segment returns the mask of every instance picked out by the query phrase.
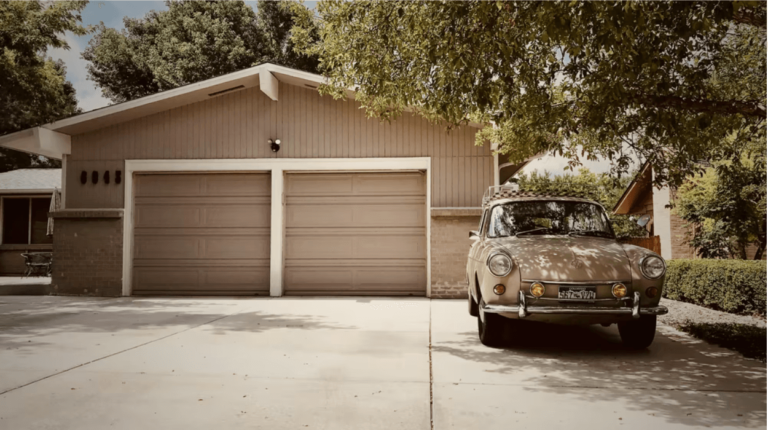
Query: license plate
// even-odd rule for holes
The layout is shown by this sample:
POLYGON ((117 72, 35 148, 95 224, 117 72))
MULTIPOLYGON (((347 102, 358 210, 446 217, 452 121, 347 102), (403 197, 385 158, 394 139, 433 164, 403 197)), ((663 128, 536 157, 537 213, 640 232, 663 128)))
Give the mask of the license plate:
POLYGON ((596 287, 559 287, 558 297, 559 299, 572 300, 594 300, 597 296, 596 287))

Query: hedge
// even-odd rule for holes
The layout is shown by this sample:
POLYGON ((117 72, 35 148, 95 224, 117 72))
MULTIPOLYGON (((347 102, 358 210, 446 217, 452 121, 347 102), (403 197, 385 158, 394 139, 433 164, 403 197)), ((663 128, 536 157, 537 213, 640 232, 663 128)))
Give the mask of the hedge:
POLYGON ((709 259, 689 260, 680 259, 667 261, 667 269, 663 293, 666 298, 687 302, 730 313, 766 315, 766 261, 724 260, 709 259))

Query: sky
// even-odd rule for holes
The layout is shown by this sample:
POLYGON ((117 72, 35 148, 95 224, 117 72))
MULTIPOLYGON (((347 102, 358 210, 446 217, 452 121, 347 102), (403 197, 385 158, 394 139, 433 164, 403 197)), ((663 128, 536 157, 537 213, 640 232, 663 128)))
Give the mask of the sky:
MULTIPOLYGON (((110 103, 92 81, 87 80, 87 62, 80 57, 93 34, 78 37, 68 32, 65 38, 71 49, 53 49, 48 51, 48 55, 55 59, 63 60, 67 68, 67 78, 75 88, 79 106, 84 112, 106 106, 110 103)), ((91 1, 82 12, 83 25, 97 25, 102 21, 106 26, 120 30, 124 28, 123 17, 138 18, 144 17, 151 10, 167 10, 163 1, 91 1)), ((536 170, 540 172, 547 171, 555 175, 572 173, 564 170, 567 165, 567 160, 561 157, 552 156, 548 155, 535 159, 520 172, 525 173, 536 170)), ((610 168, 610 163, 606 161, 583 161, 584 166, 595 172, 607 172, 610 168)), ((314 8, 316 2, 306 2, 307 7, 314 8)), ((245 1, 252 7, 256 7, 256 1, 245 1)))

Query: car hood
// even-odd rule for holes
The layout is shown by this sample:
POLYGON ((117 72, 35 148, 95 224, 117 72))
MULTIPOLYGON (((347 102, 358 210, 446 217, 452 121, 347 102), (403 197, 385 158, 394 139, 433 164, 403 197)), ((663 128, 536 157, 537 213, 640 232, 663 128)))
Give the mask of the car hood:
POLYGON ((538 236, 514 237, 502 239, 502 244, 511 254, 519 266, 521 279, 548 281, 569 281, 573 282, 586 281, 631 281, 632 277, 629 260, 621 245, 614 239, 587 237, 553 236, 538 236))

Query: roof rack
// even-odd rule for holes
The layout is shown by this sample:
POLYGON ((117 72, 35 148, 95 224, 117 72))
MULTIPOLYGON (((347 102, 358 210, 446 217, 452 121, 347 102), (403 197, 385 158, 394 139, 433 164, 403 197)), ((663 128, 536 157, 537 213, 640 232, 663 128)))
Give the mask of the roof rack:
POLYGON ((490 186, 484 193, 482 200, 482 206, 486 205, 492 200, 505 197, 510 196, 519 191, 519 186, 516 184, 512 184, 510 185, 500 185, 490 186))
POLYGON ((580 195, 579 193, 567 192, 547 192, 541 193, 526 191, 520 191, 518 184, 511 184, 509 185, 504 185, 490 186, 484 193, 482 201, 482 206, 484 207, 493 200, 516 197, 529 197, 552 198, 574 198, 594 201, 586 195, 580 195))

